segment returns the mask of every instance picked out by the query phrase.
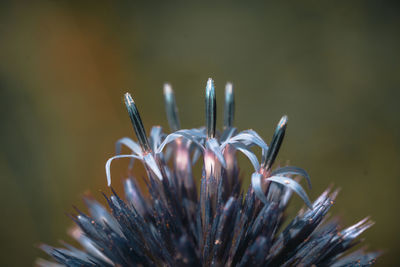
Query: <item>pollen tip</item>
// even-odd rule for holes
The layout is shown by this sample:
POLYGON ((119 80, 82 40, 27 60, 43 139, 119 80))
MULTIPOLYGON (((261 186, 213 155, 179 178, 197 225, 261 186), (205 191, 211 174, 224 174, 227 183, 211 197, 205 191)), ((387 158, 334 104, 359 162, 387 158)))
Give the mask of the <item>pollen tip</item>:
POLYGON ((206 93, 207 95, 211 94, 214 94, 215 93, 215 89, 214 82, 212 78, 209 78, 207 82, 206 89, 206 93))
POLYGON ((163 89, 164 95, 168 95, 173 93, 173 91, 171 85, 168 83, 164 83, 164 85, 163 89))
POLYGON ((231 82, 227 82, 226 84, 225 91, 226 94, 232 94, 233 92, 233 86, 231 82))
POLYGON ((129 106, 133 104, 135 104, 133 99, 130 93, 126 92, 124 95, 125 102, 128 107, 129 104, 129 106))
POLYGON ((286 126, 288 122, 288 117, 287 115, 283 115, 278 124, 278 127, 281 128, 286 126))

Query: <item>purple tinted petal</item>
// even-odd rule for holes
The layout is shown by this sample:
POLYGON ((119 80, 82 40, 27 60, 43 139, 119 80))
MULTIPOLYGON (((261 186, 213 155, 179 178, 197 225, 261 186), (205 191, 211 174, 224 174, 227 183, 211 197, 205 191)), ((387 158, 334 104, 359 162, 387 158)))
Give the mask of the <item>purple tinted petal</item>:
POLYGON ((206 143, 207 149, 210 149, 212 152, 218 159, 223 167, 226 168, 226 162, 224 157, 222 153, 222 151, 219 145, 217 140, 214 138, 209 138, 206 143))

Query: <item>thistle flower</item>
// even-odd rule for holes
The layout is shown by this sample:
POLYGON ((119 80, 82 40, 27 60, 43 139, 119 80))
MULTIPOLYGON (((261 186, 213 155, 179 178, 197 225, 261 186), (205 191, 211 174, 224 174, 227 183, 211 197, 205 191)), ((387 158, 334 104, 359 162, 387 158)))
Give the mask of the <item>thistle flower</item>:
POLYGON ((285 135, 288 118, 283 116, 277 126, 269 146, 263 140, 254 130, 239 131, 233 126, 234 116, 234 97, 232 84, 228 83, 225 90, 224 125, 222 133, 216 130, 216 94, 213 80, 209 79, 206 84, 205 113, 205 127, 193 129, 181 129, 173 90, 169 84, 164 85, 166 113, 172 134, 165 134, 159 126, 153 127, 147 137, 139 112, 130 94, 125 94, 124 99, 138 142, 126 137, 116 141, 116 155, 107 160, 106 167, 107 182, 111 186, 111 164, 114 159, 128 158, 142 162, 147 173, 147 198, 133 176, 124 181, 125 201, 112 189, 112 196, 104 196, 109 206, 109 211, 93 199, 85 198, 89 214, 78 211, 72 218, 77 226, 69 233, 81 244, 82 250, 64 243, 64 248, 55 248, 44 244, 40 247, 58 263, 42 260, 38 261, 39 265, 94 266, 245 266, 249 265, 258 266, 369 266, 375 262, 378 252, 364 253, 361 249, 348 255, 346 251, 358 243, 356 238, 373 224, 367 217, 349 228, 340 229, 337 219, 324 220, 339 191, 329 188, 312 203, 299 183, 301 177, 305 178, 311 188, 310 177, 304 169, 292 166, 276 167, 274 163, 285 135), (236 157, 238 153, 245 154, 254 168, 249 188, 244 191, 236 157), (307 204, 286 227, 282 227, 286 220, 285 212, 294 191, 307 204), (199 159, 202 169, 199 191, 193 171, 193 166, 199 159), (122 145, 131 150, 131 154, 120 154, 122 145), (252 147, 258 147, 262 150, 259 158, 253 151, 252 147))

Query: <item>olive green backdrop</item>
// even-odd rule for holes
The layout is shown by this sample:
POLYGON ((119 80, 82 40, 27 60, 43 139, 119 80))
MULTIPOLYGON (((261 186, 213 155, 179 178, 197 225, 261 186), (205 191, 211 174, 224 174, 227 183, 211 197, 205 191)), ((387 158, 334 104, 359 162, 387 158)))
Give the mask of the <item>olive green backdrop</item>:
MULTIPOLYGON (((342 189, 332 213, 340 216, 347 226, 369 215, 377 224, 363 235, 370 249, 382 249, 385 253, 377 266, 394 266, 399 262, 399 217, 398 196, 400 180, 400 119, 399 115, 400 83, 400 9, 396 1, 293 1, 289 3, 249 4, 243 1, 202 4, 188 4, 173 2, 133 3, 73 2, 51 1, 32 4, 25 2, 0 3, 0 210, 0 266, 31 266, 36 258, 46 256, 34 246, 42 242, 57 245, 58 239, 70 240, 65 231, 73 224, 65 214, 73 211, 72 205, 83 207, 81 197, 88 190, 97 198, 101 198, 99 190, 107 191, 104 163, 114 152, 114 142, 121 137, 134 135, 122 103, 122 93, 131 92, 140 109, 146 129, 157 124, 167 127, 162 98, 162 83, 168 80, 175 88, 183 128, 203 125, 204 88, 208 77, 213 77, 216 84, 218 103, 221 108, 225 81, 232 81, 235 87, 237 108, 236 125, 241 129, 254 128, 268 143, 280 115, 289 115, 287 136, 278 160, 300 166, 309 171, 313 182, 313 189, 307 191, 313 199, 332 183, 342 189)), ((127 162, 121 160, 113 168, 113 185, 121 192, 120 182, 126 173, 127 162)), ((242 170, 248 180, 250 172, 250 164, 242 159, 242 170)), ((295 197, 291 215, 302 203, 295 197)))

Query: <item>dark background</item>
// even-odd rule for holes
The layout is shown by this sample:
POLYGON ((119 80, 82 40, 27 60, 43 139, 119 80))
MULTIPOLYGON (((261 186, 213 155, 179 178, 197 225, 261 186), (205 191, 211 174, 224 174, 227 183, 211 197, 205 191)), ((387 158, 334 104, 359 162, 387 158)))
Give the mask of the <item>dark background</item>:
MULTIPOLYGON (((388 1, 293 1, 289 3, 247 4, 243 1, 206 4, 163 3, 135 4, 105 4, 98 1, 79 3, 52 1, 30 4, 26 2, 0 3, 0 140, 1 266, 31 266, 36 258, 45 255, 34 246, 42 242, 57 245, 60 239, 69 240, 65 231, 73 224, 64 214, 73 211, 72 204, 82 208, 81 196, 88 190, 97 198, 101 198, 99 190, 107 191, 104 163, 114 152, 114 142, 121 137, 134 135, 122 103, 122 94, 127 91, 132 93, 139 107, 147 129, 157 124, 167 127, 162 96, 162 82, 170 81, 176 91, 183 128, 198 126, 204 123, 204 88, 208 77, 214 77, 221 108, 225 81, 230 80, 235 84, 237 108, 236 125, 241 129, 254 128, 268 143, 280 115, 287 114, 290 120, 287 135, 279 160, 303 167, 310 172, 314 188, 308 192, 312 200, 332 183, 342 189, 332 213, 340 216, 345 225, 351 225, 369 214, 377 224, 363 234, 370 249, 380 249, 385 252, 377 266, 394 266, 399 264, 398 200, 400 161, 400 119, 399 114, 400 56, 400 7, 388 1)), ((116 163, 113 184, 120 193, 120 182, 125 173, 126 161, 116 163)), ((250 174, 250 165, 244 160, 243 173, 250 174)), ((298 208, 302 202, 295 197, 293 207, 298 208)))

